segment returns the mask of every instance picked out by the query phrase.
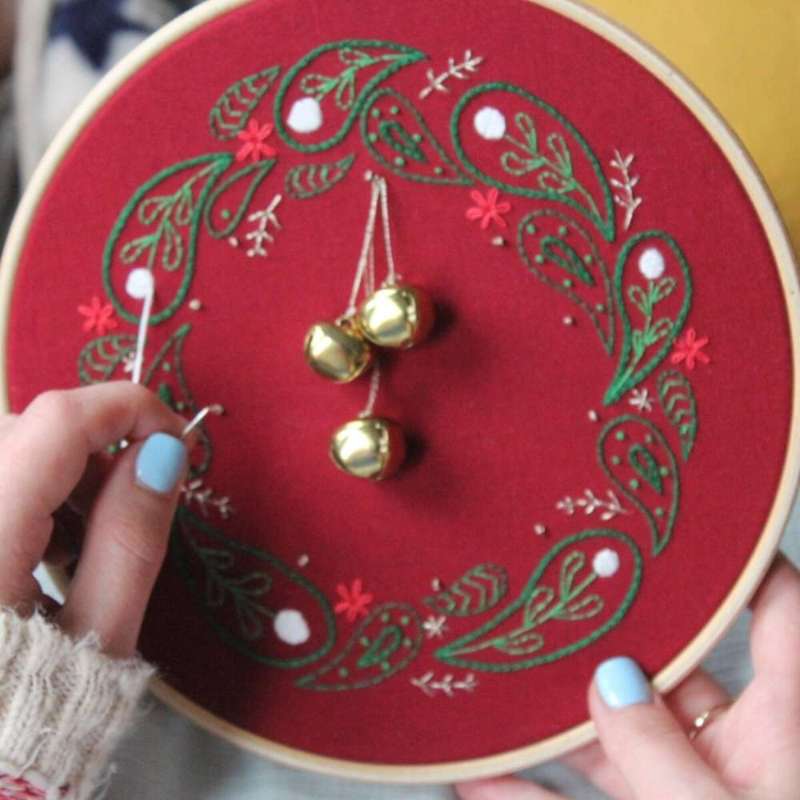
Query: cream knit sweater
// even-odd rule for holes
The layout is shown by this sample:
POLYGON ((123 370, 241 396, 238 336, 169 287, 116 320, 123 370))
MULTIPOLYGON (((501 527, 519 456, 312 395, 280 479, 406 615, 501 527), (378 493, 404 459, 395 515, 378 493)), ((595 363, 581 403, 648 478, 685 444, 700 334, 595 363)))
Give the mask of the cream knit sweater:
POLYGON ((115 660, 101 653, 97 637, 91 635, 79 640, 73 640, 39 614, 24 620, 10 609, 0 609, 0 799, 88 800, 105 781, 110 754, 135 717, 140 699, 154 670, 141 659, 115 660))

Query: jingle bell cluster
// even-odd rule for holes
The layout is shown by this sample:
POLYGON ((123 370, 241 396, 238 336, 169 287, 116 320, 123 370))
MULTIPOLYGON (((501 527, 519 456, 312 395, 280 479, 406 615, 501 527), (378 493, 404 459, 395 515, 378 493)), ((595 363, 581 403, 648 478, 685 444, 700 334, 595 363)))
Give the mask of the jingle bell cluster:
MULTIPOLYGON (((341 318, 335 322, 320 322, 313 325, 306 335, 304 349, 307 362, 319 375, 338 383, 349 383, 366 372, 376 364, 376 348, 407 349, 423 341, 433 326, 434 308, 430 297, 419 288, 405 284, 384 286, 371 294, 351 316, 341 318)), ((399 425, 386 419, 369 415, 344 424, 334 432, 330 444, 330 456, 337 467, 354 476, 378 480, 389 477, 398 470, 404 459, 406 450, 405 439, 399 425)))

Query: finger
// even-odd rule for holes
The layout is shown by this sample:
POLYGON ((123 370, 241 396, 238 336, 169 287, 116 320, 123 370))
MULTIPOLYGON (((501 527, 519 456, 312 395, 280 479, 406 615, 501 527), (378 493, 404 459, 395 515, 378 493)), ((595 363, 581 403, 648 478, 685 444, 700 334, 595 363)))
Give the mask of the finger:
POLYGON ((98 495, 88 521, 82 554, 58 622, 76 637, 92 631, 98 634, 106 652, 116 656, 129 656, 134 652, 145 609, 163 560, 182 480, 187 468, 187 449, 180 439, 158 432, 144 442, 130 448, 118 461, 98 495))
POLYGON ((159 430, 179 434, 184 422, 152 393, 142 387, 121 381, 66 391, 49 392, 37 397, 16 421, 3 440, 0 450, 0 507, 4 508, 0 522, 0 550, 4 556, 0 563, 0 604, 12 604, 27 596, 30 586, 27 577, 41 559, 52 530, 52 514, 65 501, 84 473, 90 454, 99 452, 123 438, 139 439, 159 430))
POLYGON ((74 563, 79 555, 83 536, 84 523, 81 517, 65 505, 54 514, 54 524, 53 531, 42 558, 43 563, 59 569, 65 569, 74 563))
POLYGON ((640 800, 653 797, 653 787, 658 787, 659 797, 678 798, 702 797, 709 798, 723 797, 723 788, 713 772, 691 745, 682 726, 660 698, 655 697, 646 678, 636 664, 629 658, 614 658, 600 664, 589 691, 589 708, 605 753, 620 771, 634 796, 640 800))
MULTIPOLYGON (((704 712, 729 701, 729 696, 721 686, 702 670, 698 670, 693 673, 667 696, 664 701, 684 731, 690 730, 694 720, 704 712)), ((569 766, 582 774, 595 785, 617 800, 627 800, 632 797, 631 791, 618 767, 607 758, 601 744, 593 744, 569 754, 564 760, 569 766)), ((714 725, 693 743, 703 754, 709 751, 714 739, 714 725)))
POLYGON ((456 784, 455 788, 459 798, 463 800, 566 800, 563 795, 557 794, 535 784, 511 777, 504 777, 495 779, 475 781, 456 784))
POLYGON ((757 678, 774 679, 774 683, 791 693, 792 700, 800 706, 800 573, 784 556, 779 555, 769 571, 761 586, 751 602, 753 615, 751 627, 751 645, 753 665, 757 678))

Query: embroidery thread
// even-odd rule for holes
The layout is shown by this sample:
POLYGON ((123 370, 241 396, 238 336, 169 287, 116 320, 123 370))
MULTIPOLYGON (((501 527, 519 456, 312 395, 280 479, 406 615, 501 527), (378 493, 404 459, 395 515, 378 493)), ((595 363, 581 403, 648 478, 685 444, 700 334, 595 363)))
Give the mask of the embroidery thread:
POLYGON ((506 570, 501 566, 490 563, 484 563, 472 568, 447 588, 437 594, 425 598, 423 602, 436 612, 447 616, 464 617, 481 614, 495 607, 507 593, 508 579, 506 570))
POLYGON ((681 442, 682 459, 687 462, 692 451, 697 434, 698 422, 696 402, 693 390, 689 379, 682 373, 677 370, 666 370, 659 375, 657 382, 658 397, 663 412, 673 427, 677 429, 681 442))
POLYGON ((462 61, 457 64, 454 57, 448 58, 448 68, 437 75, 432 68, 427 70, 426 75, 429 84, 420 91, 419 98, 425 100, 433 91, 446 94, 450 91, 446 84, 452 77, 458 80, 467 80, 471 74, 475 73, 484 59, 482 56, 473 56, 471 50, 467 49, 464 54, 462 61))
POLYGON ((442 679, 436 679, 434 671, 430 671, 417 678, 411 678, 410 683, 421 690, 427 697, 434 697, 440 694, 450 698, 454 697, 459 691, 470 693, 477 688, 478 682, 473 673, 468 673, 461 679, 457 679, 450 673, 445 674, 442 679))
POLYGON ((346 177, 356 156, 352 154, 332 163, 320 164, 304 164, 293 168, 288 171, 285 178, 285 191, 289 198, 303 200, 318 196, 326 192, 346 177))
POLYGON ((634 191, 639 182, 640 178, 631 174, 630 169, 635 159, 633 152, 623 158, 619 150, 615 149, 613 158, 610 163, 611 167, 620 172, 621 179, 611 178, 610 183, 617 191, 614 195, 614 202, 625 211, 625 216, 623 222, 623 228, 627 231, 630 227, 637 209, 643 202, 643 198, 635 196, 634 191))
POLYGON ((209 113, 209 124, 212 135, 222 141, 228 141, 237 137, 249 122, 251 116, 264 96, 269 90, 280 72, 280 66, 273 66, 239 80, 226 89, 209 113))

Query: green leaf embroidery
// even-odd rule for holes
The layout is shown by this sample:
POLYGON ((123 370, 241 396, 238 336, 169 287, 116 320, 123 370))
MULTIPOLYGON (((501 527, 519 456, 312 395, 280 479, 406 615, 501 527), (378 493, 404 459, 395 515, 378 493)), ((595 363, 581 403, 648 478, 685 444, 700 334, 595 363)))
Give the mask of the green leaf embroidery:
POLYGON ((451 665, 473 670, 493 672, 512 672, 554 662, 587 646, 613 629, 625 616, 638 591, 642 574, 642 557, 635 543, 626 534, 610 529, 594 529, 571 536, 555 545, 540 562, 518 597, 484 625, 437 650, 435 654, 437 658, 451 665), (587 553, 595 554, 603 546, 614 547, 630 580, 625 595, 615 607, 609 605, 596 593, 588 594, 588 589, 604 579, 587 566, 587 553), (568 644, 548 646, 548 630, 558 624, 580 625, 577 639, 568 644), (596 617, 602 621, 587 633, 583 622, 596 617))
POLYGON ((422 643, 422 629, 418 615, 412 606, 400 603, 385 603, 372 611, 355 630, 341 651, 332 659, 295 682, 297 687, 321 691, 337 691, 366 688, 382 683, 407 666, 417 655, 422 643))
POLYGON ((556 109, 537 96, 513 84, 493 82, 476 86, 465 93, 454 109, 451 120, 451 136, 458 156, 467 170, 483 182, 513 194, 564 203, 591 221, 608 242, 615 240, 615 225, 613 196, 598 159, 580 132, 556 109), (501 107, 513 105, 520 109, 513 117, 514 131, 504 130, 500 138, 481 139, 474 158, 468 152, 473 148, 465 134, 472 126, 472 114, 479 105, 487 103, 490 94, 503 95, 496 104, 501 107))
POLYGON ((450 616, 463 617, 481 614, 497 605, 507 593, 507 573, 503 567, 490 563, 484 563, 471 569, 445 590, 427 598, 423 601, 436 612, 450 616))
POLYGON ((559 210, 544 209, 527 214, 518 225, 518 252, 526 268, 547 286, 565 295, 589 317, 607 353, 612 355, 615 341, 615 310, 609 273, 605 263, 590 233, 574 219, 559 210))
POLYGON ((679 507, 680 493, 680 478, 678 464, 669 444, 659 429, 651 422, 635 415, 624 415, 611 420, 602 430, 598 442, 598 460, 605 473, 620 490, 643 513, 651 532, 653 556, 658 555, 667 545, 672 535, 679 507))
POLYGON ((289 70, 283 79, 276 95, 274 113, 277 131, 286 144, 301 152, 312 153, 329 149, 344 139, 369 96, 389 77, 405 67, 426 58, 421 51, 396 43, 374 40, 343 40, 322 45, 311 51, 289 70), (302 139, 296 138, 286 125, 287 111, 287 97, 293 92, 312 98, 322 106, 324 123, 320 130, 311 134, 302 134, 302 139), (335 61, 329 57, 333 52, 339 57, 335 61))
POLYGON ((160 300, 169 292, 167 276, 175 272, 178 277, 173 299, 162 309, 151 316, 150 324, 155 325, 172 317, 185 299, 192 281, 195 267, 198 231, 205 204, 218 179, 231 163, 233 157, 225 152, 201 156, 178 163, 159 172, 136 191, 121 213, 106 244, 103 257, 103 279, 105 290, 120 317, 137 324, 142 303, 131 300, 123 290, 118 293, 117 286, 123 284, 129 270, 136 266, 145 266, 152 270, 160 267, 167 275, 158 280, 160 300), (127 309, 124 303, 135 303, 133 312, 127 309))
POLYGON ((180 575, 186 583, 210 625, 224 642, 241 654, 263 665, 286 669, 297 669, 314 663, 329 653, 336 640, 335 618, 326 598, 308 579, 274 555, 259 548, 235 541, 181 505, 178 510, 176 528, 172 537, 172 554, 180 575), (270 623, 282 608, 301 609, 307 619, 311 637, 308 642, 293 646, 293 656, 278 655, 285 647, 274 634, 270 623))
POLYGON ((233 173, 220 183, 210 195, 205 205, 204 218, 206 228, 213 238, 224 238, 230 236, 237 228, 248 211, 254 195, 276 163, 274 159, 257 161, 233 173), (228 205, 234 204, 237 210, 232 214, 228 205), (242 195, 243 186, 247 187, 242 195))
POLYGON ((322 164, 302 164, 293 168, 287 172, 285 180, 285 189, 288 196, 294 199, 307 199, 315 197, 329 190, 347 176, 356 156, 352 154, 334 162, 322 164))
POLYGON ((632 237, 619 254, 615 272, 614 284, 619 312, 623 328, 623 341, 616 372, 604 396, 604 405, 610 405, 615 402, 626 392, 641 383, 664 359, 683 327, 691 306, 692 284, 689 266, 680 247, 670 235, 660 231, 648 231, 632 237), (675 274, 647 280, 645 287, 632 281, 641 279, 636 258, 632 258, 633 251, 650 242, 664 257, 666 268, 675 274), (656 306, 677 292, 679 307, 673 314, 654 320, 656 306), (637 310, 634 314, 631 306, 637 310))
POLYGON ((419 111, 409 99, 390 88, 384 88, 372 94, 361 112, 361 135, 370 153, 380 164, 401 177, 418 182, 448 185, 470 185, 474 182, 460 170, 431 132, 419 111))
POLYGON ((118 368, 128 357, 132 357, 136 349, 136 336, 129 334, 114 334, 100 337, 89 342, 81 351, 78 358, 78 369, 80 381, 82 385, 105 382, 111 379, 118 368))
POLYGON ((223 142, 234 139, 246 126, 251 116, 280 73, 280 66, 273 66, 239 80, 226 89, 212 109, 209 116, 209 122, 212 135, 223 142))
POLYGON ((657 390, 661 407, 670 424, 677 429, 681 442, 682 460, 687 461, 692 451, 697 432, 698 422, 696 402, 691 383, 685 375, 677 370, 666 370, 659 375, 657 382, 657 390))

